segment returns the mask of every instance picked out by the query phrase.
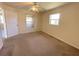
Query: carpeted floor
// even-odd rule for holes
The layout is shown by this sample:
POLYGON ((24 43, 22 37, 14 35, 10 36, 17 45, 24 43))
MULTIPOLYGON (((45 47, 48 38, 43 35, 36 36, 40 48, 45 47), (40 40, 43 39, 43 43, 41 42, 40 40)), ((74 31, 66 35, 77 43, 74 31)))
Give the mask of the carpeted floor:
POLYGON ((20 34, 13 37, 11 37, 9 38, 4 41, 4 46, 0 52, 0 55, 2 55, 5 56, 3 55, 9 56, 7 55, 12 56, 65 56, 66 55, 71 56, 75 56, 75 55, 79 56, 79 50, 73 47, 72 47, 65 43, 60 41, 60 40, 57 39, 53 37, 49 36, 49 35, 42 32, 33 32, 35 33, 31 33, 25 34, 27 33, 23 34, 20 34))

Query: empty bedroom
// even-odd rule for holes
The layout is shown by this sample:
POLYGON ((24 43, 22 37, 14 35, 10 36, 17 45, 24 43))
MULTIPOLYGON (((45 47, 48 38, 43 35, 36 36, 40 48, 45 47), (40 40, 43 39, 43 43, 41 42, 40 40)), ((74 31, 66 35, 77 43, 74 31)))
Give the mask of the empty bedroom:
POLYGON ((0 2, 0 56, 79 56, 79 2, 0 2))

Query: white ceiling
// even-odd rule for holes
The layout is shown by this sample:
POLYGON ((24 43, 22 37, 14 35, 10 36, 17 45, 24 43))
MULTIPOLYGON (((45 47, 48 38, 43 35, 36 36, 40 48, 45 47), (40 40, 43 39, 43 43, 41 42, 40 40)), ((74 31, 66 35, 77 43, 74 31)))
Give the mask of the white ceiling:
POLYGON ((65 4, 65 2, 41 2, 43 3, 39 2, 39 5, 45 9, 47 10, 55 8, 65 4))
MULTIPOLYGON (((66 2, 37 2, 38 5, 41 5, 39 6, 45 10, 49 10, 60 6, 66 4, 66 2)), ((31 7, 34 3, 32 2, 5 2, 5 4, 7 4, 16 8, 26 8, 27 9, 31 7)))

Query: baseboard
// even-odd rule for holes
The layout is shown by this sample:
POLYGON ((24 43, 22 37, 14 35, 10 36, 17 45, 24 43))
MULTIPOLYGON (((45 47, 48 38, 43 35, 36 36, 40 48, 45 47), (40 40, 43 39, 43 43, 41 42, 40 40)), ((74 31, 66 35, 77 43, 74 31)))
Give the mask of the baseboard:
POLYGON ((79 48, 71 44, 70 44, 67 42, 56 37, 51 35, 52 34, 46 33, 48 32, 40 31, 43 32, 48 35, 57 39, 57 40, 62 42, 74 48, 79 49, 79 48))

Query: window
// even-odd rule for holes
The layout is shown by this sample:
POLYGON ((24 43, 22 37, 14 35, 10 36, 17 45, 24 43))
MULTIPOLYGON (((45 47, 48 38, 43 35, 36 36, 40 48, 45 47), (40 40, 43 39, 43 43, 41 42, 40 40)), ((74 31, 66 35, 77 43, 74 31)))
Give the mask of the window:
POLYGON ((49 17, 49 24, 54 25, 59 25, 60 14, 58 13, 54 14, 51 14, 49 17))
POLYGON ((27 27, 31 27, 33 23, 33 19, 32 16, 26 16, 26 25, 27 27))

